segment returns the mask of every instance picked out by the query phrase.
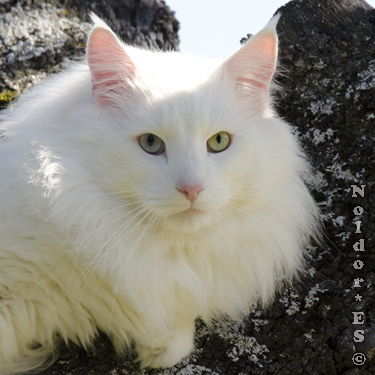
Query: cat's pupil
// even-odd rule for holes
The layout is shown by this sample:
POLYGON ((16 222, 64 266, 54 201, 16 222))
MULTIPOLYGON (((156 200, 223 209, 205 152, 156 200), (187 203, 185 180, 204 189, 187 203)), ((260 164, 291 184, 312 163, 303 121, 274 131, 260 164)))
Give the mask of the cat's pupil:
POLYGON ((219 145, 221 142, 221 136, 219 133, 216 137, 216 140, 219 145))
POLYGON ((147 144, 150 146, 152 146, 154 142, 154 139, 153 135, 149 135, 147 139, 147 144))

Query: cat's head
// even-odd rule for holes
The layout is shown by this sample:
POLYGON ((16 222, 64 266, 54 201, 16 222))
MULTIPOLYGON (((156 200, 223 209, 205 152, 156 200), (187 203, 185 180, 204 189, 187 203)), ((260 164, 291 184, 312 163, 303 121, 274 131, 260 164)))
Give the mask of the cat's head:
POLYGON ((98 149, 99 163, 105 189, 120 196, 129 203, 135 215, 151 217, 165 226, 189 232, 211 225, 227 215, 241 216, 241 212, 255 212, 270 201, 294 178, 297 149, 286 124, 273 116, 270 102, 271 98, 272 78, 276 69, 278 41, 276 31, 278 16, 226 61, 208 61, 172 52, 152 52, 123 45, 105 23, 94 16, 95 25, 88 40, 87 56, 92 78, 92 94, 109 134, 98 149))

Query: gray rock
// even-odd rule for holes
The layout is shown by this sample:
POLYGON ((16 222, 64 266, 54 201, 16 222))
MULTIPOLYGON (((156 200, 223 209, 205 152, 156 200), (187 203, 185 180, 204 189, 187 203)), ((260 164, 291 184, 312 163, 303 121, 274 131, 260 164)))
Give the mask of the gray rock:
MULTIPOLYGON (((0 92, 17 95, 22 91, 43 79, 49 73, 57 71, 69 64, 71 59, 78 59, 84 56, 86 37, 92 26, 89 16, 91 11, 102 17, 125 42, 141 46, 166 50, 178 50, 179 41, 177 32, 179 28, 179 24, 170 10, 162 0, 142 0, 138 1, 128 0, 117 1, 113 0, 99 0, 94 2, 87 0, 47 0, 43 1, 31 0, 10 1, 5 0, 0 2, 0 92)), ((6 103, 6 97, 0 100, 0 105, 6 103)))
MULTIPOLYGON (((285 92, 279 95, 277 109, 280 115, 293 125, 295 132, 311 160, 315 173, 315 180, 312 185, 313 193, 323 213, 326 235, 324 246, 316 246, 315 251, 308 254, 308 277, 304 279, 295 292, 291 290, 272 306, 268 313, 262 313, 260 317, 270 322, 253 335, 259 343, 265 344, 270 352, 263 364, 271 373, 284 374, 375 374, 375 294, 373 289, 375 277, 375 256, 373 251, 375 243, 375 157, 375 65, 375 10, 362 0, 302 0, 290 2, 278 11, 283 15, 279 23, 281 68, 283 72, 279 80, 285 92), (357 352, 362 353, 368 358, 363 366, 355 366, 351 358, 357 352), (364 312, 365 321, 364 325, 353 325, 353 312, 364 312), (366 185, 364 196, 352 197, 352 185, 366 185), (364 342, 354 342, 354 331, 358 329, 364 329, 364 342), (364 238, 365 252, 355 252, 352 245, 364 238), (353 209, 359 205, 365 210, 360 217, 354 214, 353 209), (364 263, 363 269, 354 269, 353 264, 358 259, 364 263), (363 279, 360 288, 354 288, 354 281, 357 277, 363 279), (356 220, 361 220, 361 233, 356 233, 356 220), (356 294, 362 295, 362 301, 356 301, 356 294)), ((252 374, 261 374, 263 370, 252 367, 252 374)))

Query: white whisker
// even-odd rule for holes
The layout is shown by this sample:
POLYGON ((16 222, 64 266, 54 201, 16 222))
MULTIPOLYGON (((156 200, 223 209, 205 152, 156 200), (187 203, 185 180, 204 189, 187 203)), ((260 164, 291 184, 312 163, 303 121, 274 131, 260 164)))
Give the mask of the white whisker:
MULTIPOLYGON (((133 216, 130 220, 128 220, 120 226, 102 246, 96 255, 93 261, 98 257, 103 249, 108 243, 117 233, 119 231, 120 231, 134 220, 138 215, 142 213, 139 206, 119 217, 109 222, 108 222, 97 228, 93 231, 81 241, 80 245, 78 246, 72 272, 74 271, 75 266, 80 250, 83 245, 91 236, 105 227, 125 218, 125 217, 130 215, 134 212, 138 210, 140 210, 140 211, 137 215, 133 216)), ((83 276, 85 275, 81 275, 80 280, 83 276)))
MULTIPOLYGON (((267 207, 266 205, 262 205, 255 201, 243 199, 243 200, 251 203, 255 205, 265 211, 272 214, 278 214, 283 216, 283 220, 288 222, 292 224, 296 227, 304 231, 308 235, 316 239, 318 234, 310 231, 308 227, 303 227, 298 223, 289 219, 290 210, 286 210, 285 207, 278 205, 279 206, 267 207)), ((255 215, 259 217, 260 213, 256 210, 252 208, 247 206, 243 206, 236 202, 231 201, 230 205, 231 204, 233 208, 246 214, 251 214, 255 215)))
POLYGON ((107 250, 103 252, 110 241, 119 234, 123 232, 123 230, 127 228, 137 217, 141 215, 149 209, 150 205, 144 207, 135 215, 131 219, 127 221, 118 228, 104 244, 98 251, 91 263, 87 268, 83 274, 81 275, 80 279, 84 280, 86 277, 87 282, 91 273, 95 270, 95 265, 99 264, 104 257, 107 251, 108 252, 120 242, 122 241, 134 231, 146 217, 147 215, 143 216, 126 234, 126 235, 120 238, 113 243, 107 250))
MULTIPOLYGON (((129 197, 140 196, 137 194, 143 190, 138 191, 131 190, 127 191, 121 191, 117 193, 111 193, 105 192, 92 196, 88 194, 83 197, 76 202, 77 205, 81 203, 82 201, 87 200, 91 203, 93 198, 95 199, 100 198, 104 196, 109 196, 113 194, 121 194, 129 192, 135 192, 135 194, 122 197, 118 197, 112 198, 101 203, 96 206, 97 208, 110 203, 117 200, 123 200, 129 197)), ((67 208, 63 206, 56 210, 44 220, 42 225, 39 228, 37 232, 34 236, 34 244, 38 236, 44 227, 52 218, 56 216, 67 208)), ((84 213, 79 215, 80 216, 92 216, 100 214, 104 214, 112 211, 103 212, 92 214, 84 213)), ((124 206, 119 206, 111 210, 115 210, 123 207, 124 206)), ((78 188, 74 191, 83 190, 85 188, 78 188)), ((79 214, 75 213, 75 218, 79 214)))

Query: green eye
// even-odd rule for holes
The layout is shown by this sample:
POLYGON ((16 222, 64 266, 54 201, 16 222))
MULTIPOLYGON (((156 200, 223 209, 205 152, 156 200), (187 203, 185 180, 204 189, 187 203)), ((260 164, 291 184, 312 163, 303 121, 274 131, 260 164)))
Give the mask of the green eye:
POLYGON ((229 134, 226 132, 220 132, 208 139, 207 143, 207 147, 208 151, 216 153, 223 151, 229 147, 231 139, 229 134))
POLYGON ((165 148, 165 145, 163 141, 157 136, 153 134, 147 133, 149 134, 144 134, 139 137, 139 143, 142 149, 148 153, 154 155, 158 155, 164 152, 165 148))

